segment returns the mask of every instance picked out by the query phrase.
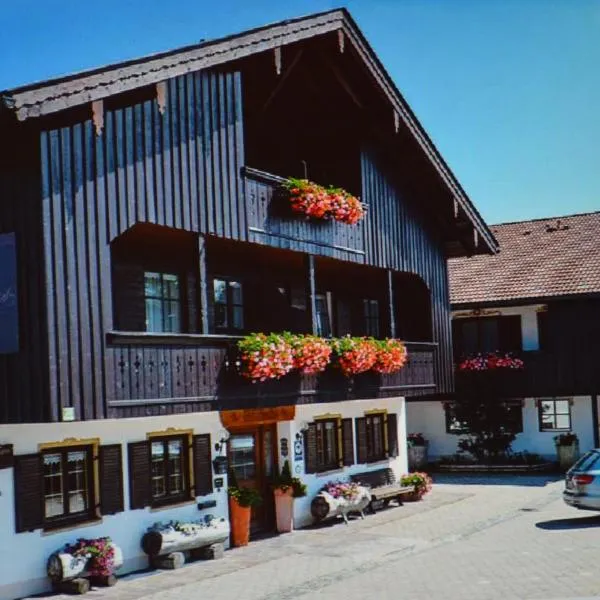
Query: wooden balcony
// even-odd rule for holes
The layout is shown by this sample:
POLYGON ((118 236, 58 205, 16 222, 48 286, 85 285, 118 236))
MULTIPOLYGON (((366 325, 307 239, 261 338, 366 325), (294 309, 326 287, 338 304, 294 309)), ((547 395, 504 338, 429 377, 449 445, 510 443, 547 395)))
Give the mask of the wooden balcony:
POLYGON ((366 244, 366 218, 357 224, 351 226, 331 220, 308 220, 292 213, 287 196, 282 191, 283 178, 255 169, 244 167, 243 174, 245 182, 248 231, 249 241, 304 252, 347 259, 351 256, 364 256, 366 244))
POLYGON ((422 395, 435 392, 434 361, 437 343, 407 343, 408 361, 403 370, 391 375, 364 374, 353 378, 347 378, 333 368, 318 376, 302 376, 293 373, 279 380, 262 383, 251 383, 239 374, 239 362, 236 344, 237 338, 229 336, 179 335, 113 332, 108 334, 105 352, 106 393, 109 417, 132 417, 241 408, 253 408, 289 404, 325 402, 364 398, 379 398, 422 395))
POLYGON ((600 386, 600 377, 597 365, 598 357, 588 353, 576 357, 556 352, 542 351, 530 351, 519 354, 524 362, 523 370, 501 369, 477 372, 469 371, 456 371, 456 389, 458 393, 474 385, 483 390, 490 389, 503 398, 526 397, 584 395, 593 394, 600 386))

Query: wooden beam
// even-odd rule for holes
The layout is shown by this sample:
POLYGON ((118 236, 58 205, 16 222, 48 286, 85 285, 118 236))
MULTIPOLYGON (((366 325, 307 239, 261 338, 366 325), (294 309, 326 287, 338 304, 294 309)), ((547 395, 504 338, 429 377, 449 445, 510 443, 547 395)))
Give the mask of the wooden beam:
POLYGON ((364 108, 364 103, 360 99, 340 70, 331 59, 331 58, 324 53, 322 53, 321 56, 323 60, 332 72, 335 78, 342 87, 351 98, 356 105, 360 108, 364 108))
POLYGON ((101 135, 104 127, 104 107, 103 100, 97 100, 92 102, 92 118, 95 129, 97 135, 101 135))
POLYGON ((205 334, 209 334, 208 295, 207 268, 207 257, 206 240, 205 236, 199 236, 198 241, 199 280, 199 295, 200 321, 201 333, 205 334))
POLYGON ((395 133, 398 133, 400 125, 400 115, 397 110, 395 110, 393 111, 394 117, 394 127, 395 133))
POLYGON ((282 88, 284 84, 298 63, 303 53, 303 48, 300 48, 296 53, 289 67, 282 76, 264 104, 262 110, 265 111, 282 88))
POLYGON ((311 254, 306 257, 306 264, 308 280, 308 288, 309 294, 308 311, 313 335, 317 335, 318 331, 316 308, 316 281, 315 260, 315 256, 311 254))
POLYGON ((162 116, 165 112, 166 108, 166 83, 167 82, 163 81, 156 84, 156 98, 159 112, 162 116))
POLYGON ((396 337, 397 332, 396 331, 395 312, 394 308, 395 306, 395 302, 393 284, 393 271, 388 269, 387 274, 388 307, 389 313, 389 334, 392 339, 396 337))
POLYGON ((339 29, 337 33, 338 33, 338 40, 339 50, 342 55, 344 53, 345 45, 345 36, 344 31, 343 29, 339 29))
POLYGON ((281 46, 278 46, 274 48, 274 59, 275 67, 277 75, 281 75, 282 69, 282 55, 281 46))

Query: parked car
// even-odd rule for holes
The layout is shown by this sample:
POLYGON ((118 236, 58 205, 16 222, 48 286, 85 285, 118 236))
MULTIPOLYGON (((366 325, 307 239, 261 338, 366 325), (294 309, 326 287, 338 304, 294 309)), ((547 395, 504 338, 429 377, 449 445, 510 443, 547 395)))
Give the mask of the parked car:
POLYGON ((600 449, 593 449, 582 456, 566 473, 565 488, 563 494, 563 498, 566 504, 580 509, 593 510, 600 510, 600 449))

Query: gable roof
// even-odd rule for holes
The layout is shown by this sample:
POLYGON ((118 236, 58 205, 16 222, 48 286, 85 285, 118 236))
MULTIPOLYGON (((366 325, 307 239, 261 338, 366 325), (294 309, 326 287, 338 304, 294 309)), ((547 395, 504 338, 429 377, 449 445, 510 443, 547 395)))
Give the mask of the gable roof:
POLYGON ((494 225, 490 226, 500 245, 500 252, 493 256, 477 256, 449 260, 449 272, 451 304, 463 306, 478 304, 506 303, 507 301, 540 300, 569 296, 600 294, 600 212, 589 213, 494 225))
POLYGON ((71 75, 0 92, 0 109, 6 108, 13 112, 20 121, 53 113, 141 87, 157 83, 186 73, 214 67, 272 49, 333 32, 343 36, 356 52, 382 92, 388 99, 394 112, 416 140, 454 199, 454 212, 456 220, 473 228, 474 252, 495 253, 498 248, 497 242, 481 216, 421 125, 348 11, 342 8, 276 23, 211 41, 71 75))

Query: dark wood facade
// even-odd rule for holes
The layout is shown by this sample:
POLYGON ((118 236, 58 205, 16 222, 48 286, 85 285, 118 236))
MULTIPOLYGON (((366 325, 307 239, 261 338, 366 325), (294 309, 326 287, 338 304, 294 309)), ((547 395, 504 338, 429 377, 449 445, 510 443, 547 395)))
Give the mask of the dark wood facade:
MULTIPOLYGON (((280 150, 261 151, 256 106, 261 106, 262 130, 272 133, 283 113, 298 109, 285 94, 273 100, 280 87, 275 73, 265 84, 266 104, 256 90, 256 75, 273 68, 272 53, 261 53, 226 69, 202 70, 170 78, 159 93, 153 85, 104 99, 101 124, 85 106, 17 125, 7 115, 5 132, 23 148, 0 174, 0 232, 17 232, 19 243, 20 352, 15 355, 0 355, 0 422, 58 421, 65 407, 74 407, 75 418, 83 420, 350 398, 449 393, 453 387, 446 259, 449 246, 465 240, 438 218, 459 219, 459 211, 440 190, 440 182, 425 170, 413 173, 406 183, 402 169, 394 169, 391 158, 399 141, 390 131, 383 143, 366 126, 371 105, 362 107, 346 168, 367 207, 367 218, 358 226, 308 222, 278 212, 278 177, 250 167, 265 168, 280 150), (285 249, 290 257, 289 277, 300 284, 300 294, 309 297, 315 283, 345 269, 362 268, 360 276, 375 278, 378 297, 387 303, 382 336, 406 333, 411 360, 400 374, 379 379, 365 377, 349 382, 333 375, 253 385, 243 382, 235 372, 234 338, 214 335, 209 288, 211 275, 218 273, 219 239, 243 253, 263 251, 263 273, 270 273, 269 262, 285 249), (125 239, 140 237, 139 256, 151 254, 151 245, 164 234, 172 253, 168 235, 181 242, 180 261, 185 272, 185 334, 153 336, 140 331, 126 290, 140 284, 127 274, 137 267, 125 239), (426 327, 411 329, 411 315, 424 307, 428 314, 426 327), (422 181, 426 202, 415 192, 415 181, 422 181), (445 202, 443 210, 429 210, 436 203, 445 202)), ((336 81, 332 90, 346 97, 339 119, 356 118, 356 102, 348 101, 347 81, 336 81)), ((326 140, 328 119, 315 120, 313 131, 326 140)), ((320 52, 336 47, 335 37, 321 43, 320 52)), ((348 69, 348 51, 334 70, 348 69)), ((365 73, 355 78, 354 85, 365 86, 365 73)), ((288 328, 310 331, 310 318, 306 324, 288 328)), ((3 142, 3 151, 8 157, 13 149, 3 142)), ((313 167, 321 164, 317 154, 311 157, 313 167)), ((336 163, 328 173, 342 172, 336 163)), ((318 119, 318 114, 303 115, 304 119, 318 119)), ((225 266, 234 270, 236 259, 225 266)))

